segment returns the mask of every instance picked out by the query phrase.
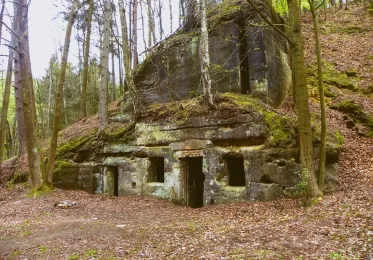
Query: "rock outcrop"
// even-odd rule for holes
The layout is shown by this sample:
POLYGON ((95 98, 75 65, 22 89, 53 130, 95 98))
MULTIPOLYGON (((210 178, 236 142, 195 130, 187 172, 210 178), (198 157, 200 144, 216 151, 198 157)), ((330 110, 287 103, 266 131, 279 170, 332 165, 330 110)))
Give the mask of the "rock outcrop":
MULTIPOLYGON (((238 1, 231 1, 218 5, 215 10, 210 10, 209 21, 209 46, 211 58, 211 71, 214 90, 221 93, 228 92, 248 94, 261 99, 265 103, 275 107, 281 104, 285 97, 291 83, 291 72, 289 68, 286 41, 269 27, 264 25, 261 18, 250 7, 247 3, 238 1)), ((141 99, 145 105, 173 101, 195 97, 201 93, 199 47, 199 30, 193 31, 180 31, 170 37, 160 44, 154 50, 137 70, 135 74, 135 82, 141 99)), ((279 24, 284 22, 272 10, 261 3, 260 7, 267 13, 271 13, 272 20, 279 24)))

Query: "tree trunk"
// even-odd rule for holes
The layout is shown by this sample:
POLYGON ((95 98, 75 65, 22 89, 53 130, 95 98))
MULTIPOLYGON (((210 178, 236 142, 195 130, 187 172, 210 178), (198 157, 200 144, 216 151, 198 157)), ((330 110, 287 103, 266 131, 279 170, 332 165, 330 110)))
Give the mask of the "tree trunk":
POLYGON ((203 87, 203 91, 207 102, 208 102, 209 106, 215 107, 215 98, 212 92, 212 87, 210 75, 209 70, 210 65, 209 44, 208 30, 207 25, 206 4, 206 0, 201 0, 200 4, 201 6, 201 44, 200 48, 201 70, 201 75, 203 87))
POLYGON ((300 144, 302 175, 307 181, 305 192, 306 192, 306 196, 311 198, 319 196, 320 194, 313 168, 313 155, 312 132, 308 99, 308 94, 306 78, 304 54, 304 50, 302 34, 299 11, 298 2, 297 0, 288 0, 289 18, 290 27, 292 32, 291 37, 292 41, 296 45, 291 47, 291 59, 293 71, 293 84, 295 95, 295 104, 298 116, 298 121, 300 144))
POLYGON ((126 83, 130 94, 132 99, 134 111, 134 119, 133 119, 135 122, 140 112, 140 102, 137 95, 134 85, 133 78, 133 73, 131 67, 130 53, 130 49, 128 43, 127 25, 126 22, 125 11, 124 7, 123 0, 118 1, 120 13, 120 17, 122 29, 122 38, 124 55, 123 60, 125 70, 126 78, 126 83))
POLYGON ((6 1, 4 0, 2 0, 2 4, 0 14, 0 46, 1 44, 2 39, 2 35, 3 19, 5 9, 5 5, 6 1))
POLYGON ((164 31, 163 32, 162 17, 162 5, 161 1, 163 0, 158 0, 158 11, 159 23, 160 39, 161 40, 163 39, 164 31))
MULTIPOLYGON (((14 52, 14 83, 16 110, 17 131, 18 147, 18 157, 20 157, 27 153, 26 135, 25 130, 24 122, 23 103, 21 84, 19 58, 18 52, 14 52)), ((18 50, 18 41, 16 41, 15 44, 15 49, 18 50)), ((19 35, 19 28, 17 28, 17 35, 19 35)), ((16 19, 18 24, 16 25, 19 26, 18 20, 16 19)))
POLYGON ((153 13, 151 4, 151 0, 147 0, 148 16, 148 46, 149 48, 154 45, 157 41, 155 33, 155 26, 153 13))
POLYGON ((172 0, 169 0, 169 4, 170 16, 170 34, 174 33, 173 32, 173 21, 172 6, 172 0))
POLYGON ((19 6, 15 7, 16 18, 19 20, 19 34, 18 43, 20 74, 20 84, 22 91, 23 104, 24 120, 27 148, 29 168, 33 189, 41 189, 44 185, 44 171, 42 163, 42 152, 38 137, 38 126, 36 114, 35 100, 33 88, 33 80, 31 70, 30 54, 29 50, 28 25, 28 4, 27 0, 16 0, 14 4, 19 6))
POLYGON ((81 108, 81 112, 84 118, 87 116, 87 87, 88 79, 89 59, 90 48, 91 30, 92 18, 94 6, 93 0, 89 0, 89 9, 88 18, 87 31, 87 35, 85 43, 85 48, 84 59, 83 72, 82 93, 81 108))
POLYGON ((321 123, 321 142, 320 147, 318 179, 318 185, 320 190, 322 191, 324 187, 325 166, 326 156, 326 131, 327 127, 326 122, 326 113, 324 93, 323 78, 323 74, 321 54, 321 47, 319 33, 318 19, 316 11, 315 2, 314 0, 308 0, 311 8, 311 12, 313 17, 316 46, 316 50, 318 70, 318 84, 320 101, 321 123))
POLYGON ((111 27, 110 29, 112 12, 111 9, 111 0, 106 0, 104 6, 104 27, 102 52, 101 63, 102 67, 101 74, 101 86, 100 90, 99 113, 99 127, 98 132, 101 133, 105 128, 108 123, 108 82, 109 78, 108 69, 109 62, 110 42, 110 35, 111 27))
POLYGON ((63 100, 63 91, 64 87, 67 64, 68 55, 69 51, 71 34, 76 12, 78 5, 78 0, 74 0, 71 10, 66 32, 63 53, 61 61, 61 65, 60 70, 58 86, 55 104, 55 111, 54 116, 52 136, 50 142, 49 154, 48 158, 47 171, 47 185, 51 187, 53 186, 53 178, 54 170, 55 156, 57 148, 57 144, 58 134, 60 126, 60 121, 61 107, 63 100))
POLYGON ((186 3, 186 16, 184 19, 184 27, 185 31, 190 31, 194 29, 195 28, 197 24, 196 9, 196 0, 187 0, 186 3))
POLYGON ((111 52, 112 56, 112 60, 111 58, 112 64, 111 63, 112 67, 112 101, 115 101, 116 99, 116 87, 115 70, 115 65, 114 58, 115 60, 114 47, 114 40, 112 43, 112 50, 111 52))
POLYGON ((179 22, 179 26, 180 26, 184 23, 185 19, 185 0, 179 0, 180 9, 179 22))
POLYGON ((145 28, 144 17, 143 10, 142 1, 140 1, 140 11, 141 15, 142 27, 142 31, 143 41, 145 52, 145 56, 147 56, 147 48, 148 48, 147 46, 145 32, 145 28))
POLYGON ((138 50, 137 41, 138 37, 137 34, 137 20, 138 0, 134 0, 133 5, 133 30, 132 35, 133 51, 132 55, 133 63, 133 69, 137 69, 136 68, 138 65, 138 50))
MULTIPOLYGON (((10 96, 11 87, 13 70, 13 61, 14 55, 15 41, 16 39, 14 34, 11 34, 11 44, 10 42, 11 47, 9 47, 9 54, 7 68, 5 87, 4 91, 2 107, 1 111, 0 128, 0 170, 3 161, 5 148, 6 136, 6 129, 8 117, 8 112, 10 96)), ((18 27, 17 24, 17 20, 13 18, 13 22, 12 29, 15 33, 16 32, 18 27)))

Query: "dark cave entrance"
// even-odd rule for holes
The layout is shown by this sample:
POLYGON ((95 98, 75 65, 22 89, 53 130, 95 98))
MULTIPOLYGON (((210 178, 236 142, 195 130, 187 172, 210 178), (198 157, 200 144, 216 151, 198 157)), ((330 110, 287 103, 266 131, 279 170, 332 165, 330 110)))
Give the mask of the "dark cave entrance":
POLYGON ((204 186, 205 176, 202 170, 203 164, 203 157, 194 157, 192 158, 185 158, 185 185, 186 195, 185 193, 186 200, 186 204, 188 207, 195 208, 203 207, 204 193, 204 186))

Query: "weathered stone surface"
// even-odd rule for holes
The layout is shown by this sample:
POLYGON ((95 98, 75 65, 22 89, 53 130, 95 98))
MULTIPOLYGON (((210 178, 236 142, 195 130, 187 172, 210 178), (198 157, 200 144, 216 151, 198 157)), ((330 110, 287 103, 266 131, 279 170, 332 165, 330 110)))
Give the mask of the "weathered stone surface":
POLYGON ((249 200, 254 201, 269 201, 277 199, 281 197, 282 195, 282 191, 281 187, 277 184, 271 184, 257 183, 251 182, 248 187, 249 193, 248 198, 249 196, 249 200))
MULTIPOLYGON (((221 92, 229 92, 250 94, 273 106, 279 106, 284 99, 291 83, 291 74, 288 63, 288 57, 286 51, 286 45, 282 39, 275 34, 271 28, 260 26, 261 18, 253 11, 248 9, 248 5, 240 5, 235 19, 231 21, 221 21, 213 26, 209 34, 209 45, 211 60, 211 74, 214 90, 221 92)), ((201 93, 199 47, 199 34, 192 31, 172 36, 155 49, 154 53, 139 67, 135 74, 135 82, 140 98, 145 105, 189 98, 201 93)))
POLYGON ((180 142, 172 143, 169 145, 172 151, 187 150, 197 150, 204 149, 213 145, 211 141, 209 140, 199 140, 194 139, 190 140, 186 140, 185 142, 180 142))

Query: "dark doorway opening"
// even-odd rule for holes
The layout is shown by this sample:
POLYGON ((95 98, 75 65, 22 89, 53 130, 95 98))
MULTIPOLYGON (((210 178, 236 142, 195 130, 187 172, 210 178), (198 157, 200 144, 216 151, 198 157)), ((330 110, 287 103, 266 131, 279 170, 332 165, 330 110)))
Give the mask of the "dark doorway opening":
POLYGON ((157 182, 164 183, 164 172, 165 174, 164 167, 164 158, 162 157, 151 157, 150 159, 149 157, 150 163, 150 165, 148 175, 148 182, 157 182))
POLYGON ((107 170, 108 179, 108 183, 109 195, 114 196, 118 196, 119 177, 118 172, 118 167, 108 167, 107 170))
POLYGON ((244 186, 246 185, 244 167, 244 163, 243 156, 235 156, 233 157, 226 157, 226 166, 228 177, 228 185, 231 186, 244 186))
POLYGON ((196 157, 192 158, 185 158, 186 174, 186 201, 186 205, 189 207, 196 208, 203 207, 204 191, 204 186, 205 176, 202 170, 203 164, 203 157, 196 157))

